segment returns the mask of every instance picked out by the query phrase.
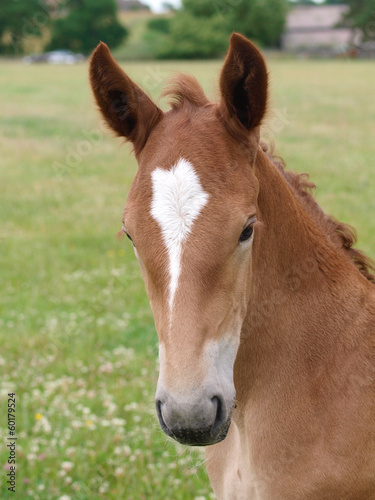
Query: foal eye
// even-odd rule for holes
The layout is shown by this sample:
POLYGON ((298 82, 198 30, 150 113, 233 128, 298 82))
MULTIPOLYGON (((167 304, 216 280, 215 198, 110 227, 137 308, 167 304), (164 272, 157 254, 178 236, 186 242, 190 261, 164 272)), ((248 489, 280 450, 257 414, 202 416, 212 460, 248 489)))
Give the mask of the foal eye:
POLYGON ((239 242, 244 242, 250 239, 253 234, 253 225, 255 221, 252 221, 242 232, 239 239, 239 242))
POLYGON ((127 232, 125 229, 124 225, 121 230, 124 234, 125 232, 126 237, 132 242, 133 246, 135 246, 133 241, 131 237, 127 232))
POLYGON ((134 247, 134 243, 130 235, 126 232, 125 233, 128 239, 132 242, 132 243, 134 247))

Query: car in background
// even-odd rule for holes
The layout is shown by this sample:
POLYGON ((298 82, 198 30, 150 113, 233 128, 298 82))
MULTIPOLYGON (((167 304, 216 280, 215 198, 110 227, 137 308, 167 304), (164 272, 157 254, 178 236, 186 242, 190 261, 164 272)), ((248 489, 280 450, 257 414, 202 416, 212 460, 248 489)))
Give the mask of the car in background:
POLYGON ((86 58, 81 54, 76 54, 69 50, 55 50, 57 51, 46 52, 48 53, 33 54, 23 57, 23 64, 43 63, 54 64, 75 64, 82 61, 86 58))

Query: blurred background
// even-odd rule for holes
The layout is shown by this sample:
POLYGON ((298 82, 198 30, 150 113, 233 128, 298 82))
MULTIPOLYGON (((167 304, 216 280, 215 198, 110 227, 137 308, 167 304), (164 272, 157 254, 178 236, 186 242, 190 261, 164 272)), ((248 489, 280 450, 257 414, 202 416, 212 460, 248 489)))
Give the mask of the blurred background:
POLYGON ((1 5, 0 20, 0 52, 5 55, 14 56, 36 52, 32 57, 25 58, 25 62, 74 62, 75 59, 56 54, 51 58, 41 54, 50 51, 69 51, 87 56, 100 40, 107 43, 121 59, 196 59, 219 57, 226 51, 228 37, 233 30, 241 32, 262 47, 276 49, 291 53, 326 56, 375 57, 375 0, 327 0, 317 3, 311 0, 292 1, 285 0, 175 0, 168 2, 157 0, 11 0, 1 5))
POLYGON ((88 56, 100 40, 105 41, 128 74, 165 108, 167 104, 157 99, 168 78, 177 71, 195 74, 209 96, 217 96, 218 78, 230 34, 235 29, 255 41, 263 49, 270 70, 272 112, 263 129, 263 139, 276 144, 276 149, 293 171, 308 172, 318 187, 317 198, 323 209, 357 228, 360 249, 375 258, 375 138, 375 0, 328 1, 323 3, 278 0, 185 0, 172 2, 125 0, 0 0, 0 214, 1 299, 0 304, 1 444, 1 498, 77 500, 116 499, 195 500, 214 499, 203 463, 203 451, 183 447, 167 439, 159 428, 153 404, 157 377, 157 340, 153 320, 130 242, 114 238, 121 227, 122 209, 137 166, 129 147, 109 133, 95 108, 88 82, 88 56), (8 458, 7 393, 16 393, 16 493, 7 491, 8 458))

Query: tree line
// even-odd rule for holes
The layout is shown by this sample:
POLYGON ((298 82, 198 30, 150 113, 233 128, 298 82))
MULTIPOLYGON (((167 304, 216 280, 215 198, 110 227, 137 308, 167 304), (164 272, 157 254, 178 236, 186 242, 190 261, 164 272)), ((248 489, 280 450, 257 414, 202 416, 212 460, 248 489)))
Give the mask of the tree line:
MULTIPOLYGON (((150 56, 158 58, 208 58, 222 55, 226 50, 228 37, 232 31, 240 32, 263 47, 279 47, 289 9, 296 4, 313 4, 312 0, 241 0, 182 0, 181 8, 175 11, 173 15, 162 17, 158 16, 149 20, 144 40, 150 50, 150 56)), ((125 41, 130 31, 117 20, 117 0, 1 0, 0 19, 0 54, 19 54, 25 51, 31 37, 40 37, 44 42, 44 50, 68 49, 88 55, 100 40, 105 41, 112 49, 125 41)), ((328 4, 346 3, 350 9, 342 23, 361 32, 363 40, 375 39, 375 0, 325 0, 328 4)))
POLYGON ((0 0, 1 4, 0 13, 0 53, 7 54, 20 54, 28 50, 28 44, 32 38, 38 37, 42 39, 46 38, 43 50, 69 49, 78 53, 89 54, 101 39, 109 45, 115 47, 124 41, 128 35, 128 30, 118 21, 116 0, 0 0))

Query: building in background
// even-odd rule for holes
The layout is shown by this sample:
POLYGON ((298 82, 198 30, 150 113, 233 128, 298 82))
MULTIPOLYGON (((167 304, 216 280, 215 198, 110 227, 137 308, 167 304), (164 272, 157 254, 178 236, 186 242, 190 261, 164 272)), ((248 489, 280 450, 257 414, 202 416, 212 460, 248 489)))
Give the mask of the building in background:
POLYGON ((285 32, 282 38, 282 46, 283 50, 294 52, 306 51, 307 52, 317 52, 321 51, 336 52, 346 51, 353 37, 353 33, 351 29, 344 27, 338 27, 338 25, 349 9, 348 5, 340 4, 335 5, 301 5, 293 7, 288 16, 286 25, 285 32))

